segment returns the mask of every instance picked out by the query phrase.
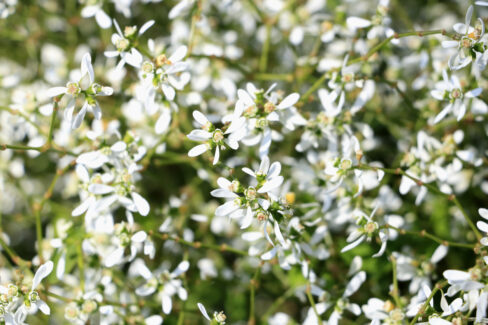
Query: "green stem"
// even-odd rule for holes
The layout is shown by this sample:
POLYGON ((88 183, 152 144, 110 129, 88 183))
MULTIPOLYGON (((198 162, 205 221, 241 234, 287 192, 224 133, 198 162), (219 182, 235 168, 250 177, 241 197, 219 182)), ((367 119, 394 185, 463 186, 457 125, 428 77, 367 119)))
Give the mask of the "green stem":
POLYGON ((41 133, 41 127, 36 123, 30 119, 27 115, 20 111, 12 109, 8 107, 2 106, 0 106, 0 110, 8 111, 10 114, 14 115, 18 115, 20 116, 33 126, 41 133))
POLYGON ((64 174, 72 165, 70 164, 62 169, 57 170, 52 180, 43 197, 39 203, 34 203, 33 210, 35 215, 36 227, 36 233, 38 248, 38 253, 41 263, 44 263, 42 241, 43 241, 42 228, 42 223, 41 216, 42 210, 45 204, 51 197, 55 186, 60 176, 64 174))
POLYGON ((293 81, 294 76, 290 72, 289 74, 283 73, 284 74, 266 73, 257 73, 251 76, 257 80, 263 80, 270 81, 281 80, 289 82, 293 81))
POLYGON ((397 274, 397 267, 396 258, 392 255, 390 255, 390 259, 392 263, 393 279, 393 289, 391 292, 391 294, 394 300, 397 307, 402 308, 402 304, 401 301, 399 297, 399 292, 397 274))
POLYGON ((351 65, 359 62, 368 60, 369 58, 377 52, 384 46, 390 42, 391 40, 406 37, 413 36, 417 36, 421 37, 425 36, 441 34, 446 34, 446 32, 443 28, 439 30, 419 31, 413 31, 401 33, 397 33, 385 39, 372 48, 366 55, 355 58, 349 61, 347 65, 351 65))
POLYGON ((414 325, 420 316, 424 313, 428 306, 430 302, 433 298, 436 293, 446 285, 447 285, 447 282, 443 281, 443 282, 436 284, 431 293, 423 305, 410 323, 410 325, 414 325))
POLYGON ((261 318, 261 323, 267 323, 268 319, 287 299, 293 295, 295 291, 295 287, 291 287, 282 295, 276 299, 264 314, 261 318))
POLYGON ((255 0, 249 0, 247 1, 254 10, 258 15, 262 22, 266 20, 266 17, 264 13, 260 10, 255 2, 255 0))
POLYGON ((50 127, 48 135, 47 144, 47 148, 50 148, 53 138, 54 126, 56 117, 58 110, 58 103, 59 102, 55 101, 53 106, 53 110, 51 120, 50 127))
MULTIPOLYGON (((412 31, 403 33, 395 34, 387 38, 379 43, 370 50, 366 55, 355 58, 348 61, 346 65, 351 65, 357 63, 365 61, 378 51, 384 46, 390 42, 391 40, 411 36, 417 36, 421 37, 431 35, 442 34, 446 34, 446 30, 431 30, 429 31, 412 31)), ((326 72, 318 79, 315 82, 303 95, 300 100, 300 102, 305 103, 308 99, 311 94, 316 91, 329 76, 333 72, 339 71, 342 67, 339 67, 326 72)))
POLYGON ((190 242, 173 235, 162 234, 159 238, 166 240, 172 240, 183 245, 194 248, 198 249, 199 248, 205 248, 221 252, 230 252, 239 255, 244 256, 248 256, 248 252, 234 248, 229 246, 225 244, 217 245, 198 242, 190 242))
MULTIPOLYGON (((84 262, 84 257, 82 245, 82 240, 80 240, 77 244, 76 248, 77 254, 77 262, 79 271, 79 275, 80 285, 82 293, 86 292, 85 291, 85 274, 84 269, 85 271, 84 262)), ((81 221, 82 223, 82 227, 80 228, 84 229, 84 218, 83 217, 81 221)))
POLYGON ((0 151, 3 150, 9 149, 23 151, 27 151, 31 150, 41 152, 41 153, 46 152, 52 151, 64 155, 77 156, 76 154, 63 148, 50 146, 43 146, 35 147, 22 145, 18 145, 0 144, 0 151))
POLYGON ((258 267, 255 272, 253 277, 250 282, 250 297, 249 314, 249 318, 248 325, 254 325, 255 323, 255 292, 258 285, 258 282, 260 274, 260 267, 258 267))
POLYGON ((463 243, 459 243, 443 239, 436 236, 427 232, 427 231, 423 230, 419 232, 407 230, 395 227, 391 225, 388 224, 384 227, 396 230, 400 235, 408 234, 411 235, 415 235, 415 236, 428 238, 442 245, 447 246, 458 247, 463 248, 474 249, 476 246, 476 244, 463 243))
POLYGON ((307 297, 311 305, 315 315, 317 318, 318 325, 321 325, 321 319, 316 307, 315 303, 312 296, 311 291, 310 283, 307 284, 306 293, 307 297))
POLYGON ((201 1, 198 1, 195 5, 191 19, 190 36, 189 35, 188 45, 188 49, 186 57, 187 58, 191 55, 193 48, 195 38, 196 26, 197 21, 198 21, 201 9, 201 1))
POLYGON ((19 257, 19 255, 15 253, 3 239, 0 235, 0 245, 2 248, 12 260, 16 265, 21 266, 28 265, 31 263, 27 261, 26 261, 19 257))
POLYGON ((436 186, 430 183, 425 183, 421 180, 409 174, 403 170, 399 168, 394 169, 390 168, 375 167, 361 164, 361 165, 351 167, 354 169, 372 170, 376 171, 381 170, 389 174, 398 175, 402 175, 414 181, 417 185, 421 186, 425 186, 428 190, 436 194, 444 196, 449 200, 454 202, 463 215, 466 221, 472 230, 475 234, 479 241, 482 237, 482 236, 474 224, 469 217, 457 198, 454 194, 447 194, 438 189, 436 186))
POLYGON ((260 59, 259 66, 259 71, 264 73, 267 69, 268 60, 270 44, 271 34, 272 25, 271 22, 267 22, 266 25, 266 32, 265 41, 264 41, 260 59))

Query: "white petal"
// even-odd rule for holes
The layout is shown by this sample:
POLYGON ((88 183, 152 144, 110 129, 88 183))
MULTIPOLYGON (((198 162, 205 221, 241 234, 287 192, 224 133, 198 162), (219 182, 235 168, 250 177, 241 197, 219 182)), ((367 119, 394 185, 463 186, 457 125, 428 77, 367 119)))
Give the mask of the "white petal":
POLYGON ((187 136, 190 140, 197 141, 205 141, 211 138, 212 136, 212 134, 211 133, 204 130, 199 130, 192 130, 187 136))
POLYGON ((282 184, 284 180, 283 176, 278 176, 269 181, 266 181, 262 187, 258 190, 258 193, 266 193, 278 187, 282 184))
POLYGON ((261 259, 264 260, 271 260, 276 255, 277 249, 276 247, 273 247, 271 250, 261 255, 261 259))
POLYGON ((89 75, 90 83, 93 83, 94 81, 94 72, 93 67, 91 61, 91 57, 89 53, 85 53, 82 58, 81 63, 81 72, 82 76, 85 76, 87 74, 89 75))
POLYGON ((450 40, 451 41, 442 41, 442 43, 441 43, 443 48, 453 48, 458 47, 459 43, 458 41, 454 41, 450 40))
POLYGON ((45 314, 46 315, 50 315, 50 307, 43 301, 42 300, 38 300, 36 303, 38 308, 42 311, 41 312, 45 314))
POLYGON ((481 217, 483 217, 483 218, 488 220, 488 209, 484 208, 480 208, 478 211, 481 217))
POLYGON ((466 272, 457 270, 448 270, 444 271, 443 275, 448 281, 453 282, 464 281, 470 279, 470 274, 466 272))
POLYGON ((172 306, 172 301, 170 297, 166 295, 162 295, 162 309, 165 314, 169 314, 171 312, 172 306))
POLYGON ((175 98, 175 92, 174 88, 168 85, 163 83, 161 86, 163 92, 166 98, 167 99, 171 101, 175 98))
POLYGON ((96 12, 95 18, 98 24, 102 29, 106 29, 110 27, 111 27, 112 23, 109 16, 102 10, 101 9, 96 12))
POLYGON ((72 129, 76 129, 79 127, 80 127, 86 113, 87 108, 88 104, 86 102, 85 104, 78 113, 75 117, 72 122, 72 129))
POLYGON ((208 150, 209 150, 209 146, 206 144, 201 144, 194 147, 189 151, 188 155, 189 157, 193 157, 198 156, 202 154, 208 150))
POLYGON ((217 216, 225 216, 239 209, 239 205, 238 207, 233 201, 229 201, 220 206, 216 209, 215 214, 217 216))
POLYGON ((207 320, 211 321, 211 320, 205 308, 201 303, 197 303, 197 305, 199 309, 202 314, 207 320))
POLYGON ((88 191, 94 194, 101 194, 99 195, 110 193, 115 191, 114 187, 108 185, 95 183, 90 185, 89 184, 88 191))
POLYGON ((467 29, 463 32, 467 34, 468 32, 468 30, 472 16, 474 8, 473 5, 470 5, 467 11, 465 18, 465 22, 467 29))
POLYGON ((210 194, 214 197, 227 198, 235 198, 239 196, 237 194, 230 191, 230 190, 219 188, 221 189, 218 189, 212 190, 210 194))
POLYGON ((213 161, 213 165, 216 165, 218 163, 220 155, 220 149, 218 144, 216 147, 216 149, 213 161))
POLYGON ((434 120, 434 124, 436 124, 442 120, 452 109, 452 104, 450 103, 436 116, 434 120))
POLYGON ((347 285, 345 291, 343 295, 344 297, 348 297, 355 293, 366 279, 366 273, 363 271, 361 271, 352 278, 347 285))
POLYGON ((179 47, 178 47, 174 53, 167 59, 173 63, 181 61, 186 55, 187 51, 187 47, 183 45, 179 47))
POLYGON ((347 18, 346 23, 349 29, 354 30, 360 28, 365 28, 371 25, 371 21, 358 17, 353 17, 353 16, 347 18))
POLYGON ((49 97, 55 97, 62 94, 66 93, 67 89, 66 87, 55 87, 51 88, 46 91, 46 95, 49 97))
POLYGON ((248 207, 246 211, 246 214, 241 223, 241 229, 247 229, 252 223, 253 219, 253 215, 252 211, 250 207, 248 207))
POLYGON ((188 270, 190 265, 191 264, 187 261, 183 261, 179 263, 179 264, 172 273, 173 276, 176 277, 182 274, 188 270))
POLYGON ((39 267, 34 276, 32 284, 32 290, 36 289, 40 282, 52 272, 53 268, 54 265, 52 261, 48 261, 39 267))
POLYGON ((198 111, 193 111, 192 116, 193 114, 194 119, 203 126, 207 124, 209 122, 205 115, 198 111))
POLYGON ((361 236, 360 238, 355 241, 351 243, 344 247, 341 251, 341 253, 343 253, 352 249, 357 246, 364 241, 365 237, 366 236, 361 236))
POLYGON ((440 245, 434 252, 430 260, 431 260, 431 262, 435 264, 437 263, 446 256, 448 251, 448 247, 444 245, 440 245))
POLYGON ((132 241, 138 243, 144 242, 147 238, 147 236, 146 232, 141 230, 134 234, 131 238, 132 241))
POLYGON ((293 93, 284 98, 283 101, 275 108, 279 109, 283 109, 288 108, 296 104, 298 101, 300 97, 301 96, 297 93, 293 93))
POLYGON ((154 20, 151 20, 142 25, 138 33, 138 35, 141 35, 146 31, 152 26, 153 26, 155 22, 154 20))
POLYGON ((478 221, 476 225, 477 225, 478 228, 482 231, 486 233, 488 233, 488 223, 482 221, 478 221))
POLYGON ((142 196, 135 192, 131 192, 131 195, 134 203, 136 207, 138 212, 143 216, 147 216, 150 210, 150 207, 146 199, 145 200, 142 196))
POLYGON ((482 88, 477 88, 473 89, 465 93, 465 97, 472 98, 472 97, 476 97, 480 95, 482 91, 482 88))

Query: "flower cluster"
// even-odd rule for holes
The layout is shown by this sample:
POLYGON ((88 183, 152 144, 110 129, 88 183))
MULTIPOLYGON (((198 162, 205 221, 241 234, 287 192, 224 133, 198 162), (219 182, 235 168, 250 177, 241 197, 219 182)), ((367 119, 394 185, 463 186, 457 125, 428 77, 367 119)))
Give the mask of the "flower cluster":
POLYGON ((95 324, 322 324, 362 324, 383 325, 418 324, 484 324, 488 318, 488 118, 488 48, 485 30, 488 2, 356 0, 343 1, 309 0, 184 0, 180 1, 138 0, 21 1, 7 0, 0 3, 1 40, 0 69, 0 323, 15 325, 46 323, 95 324))

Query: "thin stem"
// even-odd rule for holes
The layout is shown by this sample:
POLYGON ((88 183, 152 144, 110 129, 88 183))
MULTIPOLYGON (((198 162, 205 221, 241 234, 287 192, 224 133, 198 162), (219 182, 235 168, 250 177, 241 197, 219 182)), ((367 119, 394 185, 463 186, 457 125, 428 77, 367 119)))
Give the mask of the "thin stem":
POLYGON ((292 287, 285 291, 284 294, 277 298, 263 315, 261 318, 261 322, 263 323, 267 323, 268 319, 276 310, 280 306, 291 296, 293 295, 295 291, 295 287, 292 287))
POLYGON ((4 241, 2 237, 0 235, 0 245, 2 248, 12 260, 16 265, 21 266, 26 266, 30 265, 30 262, 23 260, 18 254, 14 252, 12 248, 10 248, 8 244, 4 241))
POLYGON ((247 1, 250 5, 255 11, 258 15, 261 20, 264 21, 265 21, 266 17, 264 13, 260 10, 255 2, 255 0, 249 0, 247 1))
POLYGON ((195 39, 196 25, 197 21, 199 20, 199 16, 201 11, 201 1, 198 1, 195 5, 191 19, 190 36, 189 35, 188 45, 188 49, 186 57, 187 59, 191 54, 192 52, 195 39))
POLYGON ((164 240, 172 240, 183 245, 194 248, 198 249, 199 248, 205 248, 221 252, 230 252, 235 254, 244 256, 248 256, 248 252, 234 248, 229 246, 225 244, 217 245, 198 242, 192 242, 184 240, 177 236, 172 236, 167 234, 163 234, 158 237, 164 240))
POLYGON ((45 204, 51 197, 55 186, 60 176, 64 174, 72 165, 71 163, 62 169, 57 170, 48 188, 41 201, 33 205, 33 209, 35 217, 36 227, 36 234, 38 249, 38 254, 41 264, 44 263, 43 250, 42 243, 43 239, 42 230, 42 224, 41 213, 43 208, 45 204))
POLYGON ((392 255, 390 255, 390 260, 392 264, 393 282, 393 288, 390 294, 391 294, 395 301, 395 304, 400 308, 403 306, 399 297, 399 292, 397 274, 397 267, 396 258, 392 255))
POLYGON ((34 147, 30 146, 18 145, 0 144, 0 151, 3 150, 9 149, 23 151, 27 151, 31 150, 40 152, 42 153, 51 151, 59 153, 63 155, 77 156, 76 154, 63 148, 50 146, 44 146, 34 147))
POLYGON ((443 28, 439 30, 421 31, 413 31, 401 33, 397 33, 385 39, 372 48, 366 55, 355 58, 349 61, 347 65, 351 65, 359 62, 368 60, 369 58, 377 52, 384 46, 394 39, 397 39, 405 37, 413 36, 417 36, 421 37, 425 36, 441 34, 445 35, 447 33, 443 28))
MULTIPOLYGON (((445 35, 447 31, 443 30, 432 30, 428 31, 412 31, 403 33, 395 34, 387 38, 379 43, 370 50, 366 55, 355 58, 348 61, 347 65, 351 65, 357 63, 367 60, 384 46, 392 40, 410 36, 419 36, 419 37, 431 35, 441 34, 445 35)), ((322 84, 332 73, 340 70, 342 68, 338 68, 332 69, 324 74, 318 79, 314 83, 303 95, 300 100, 301 103, 305 103, 308 99, 310 95, 318 89, 322 84)))
POLYGON ((260 265, 256 270, 253 277, 250 282, 250 297, 249 314, 249 318, 248 325, 255 325, 256 321, 255 320, 255 291, 258 286, 258 282, 260 274, 260 265))
POLYGON ((189 56, 195 58, 206 58, 210 60, 216 60, 221 61, 234 68, 238 70, 244 74, 248 75, 250 72, 247 67, 244 66, 240 64, 240 63, 229 58, 224 56, 211 55, 197 54, 193 53, 189 56))
POLYGON ((399 168, 394 169, 390 168, 375 167, 361 164, 361 165, 351 167, 355 169, 374 170, 381 170, 389 174, 398 175, 402 175, 414 181, 417 185, 421 186, 425 186, 428 190, 439 195, 445 196, 449 200, 454 202, 463 215, 466 221, 472 230, 475 234, 479 241, 482 237, 482 236, 462 206, 457 198, 454 194, 447 194, 438 189, 436 186, 430 183, 425 183, 421 180, 409 174, 403 170, 399 168))
POLYGON ((27 115, 20 111, 4 106, 0 106, 0 110, 8 111, 10 114, 14 115, 18 115, 22 117, 24 119, 30 124, 35 127, 38 131, 42 133, 41 131, 41 127, 36 123, 30 119, 27 115))
POLYGON ((400 235, 406 235, 404 234, 414 235, 419 237, 423 237, 428 238, 442 245, 446 246, 450 246, 463 248, 474 249, 476 246, 476 244, 462 243, 455 242, 446 240, 438 237, 432 234, 431 234, 424 230, 422 230, 419 232, 407 230, 395 227, 389 224, 388 224, 384 227, 396 230, 400 235))
POLYGON ((268 59, 270 46, 271 32, 272 26, 271 22, 267 22, 266 25, 266 32, 265 41, 264 41, 260 59, 259 66, 259 71, 264 73, 267 69, 268 59))
POLYGON ((257 80, 262 80, 269 81, 269 80, 273 81, 277 80, 281 80, 289 82, 293 81, 294 76, 291 73, 287 74, 285 73, 281 74, 269 73, 257 73, 252 76, 252 77, 257 80))
POLYGON ((307 283, 306 294, 309 301, 311 305, 315 315, 316 316, 318 325, 319 325, 322 323, 314 301, 311 292, 311 288, 310 283, 307 283))
POLYGON ((443 281, 443 282, 436 284, 431 293, 423 305, 419 310, 413 319, 410 323, 410 325, 411 325, 415 324, 419 317, 424 313, 428 306, 430 302, 433 298, 436 293, 446 285, 447 285, 447 282, 443 281))
POLYGON ((48 135, 47 143, 47 147, 50 148, 53 138, 53 136, 55 121, 58 110, 58 103, 59 102, 55 101, 53 106, 53 110, 51 120, 50 127, 48 135))
MULTIPOLYGON (((76 248, 77 254, 77 261, 79 272, 79 277, 81 290, 84 294, 85 290, 85 276, 84 269, 85 271, 84 262, 84 257, 82 245, 82 241, 80 240, 77 244, 76 248)), ((82 220, 82 225, 84 224, 84 220, 82 220)))

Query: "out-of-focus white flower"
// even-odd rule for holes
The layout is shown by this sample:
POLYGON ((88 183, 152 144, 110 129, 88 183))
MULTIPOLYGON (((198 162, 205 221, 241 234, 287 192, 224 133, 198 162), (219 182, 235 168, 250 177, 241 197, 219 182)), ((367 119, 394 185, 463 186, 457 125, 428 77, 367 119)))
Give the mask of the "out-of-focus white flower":
POLYGON ((458 48, 456 53, 449 58, 449 66, 451 70, 459 70, 466 66, 474 60, 476 64, 481 66, 483 70, 486 64, 482 62, 483 54, 486 50, 486 46, 482 40, 485 30, 484 21, 480 18, 478 18, 478 25, 475 27, 470 26, 473 12, 473 6, 471 5, 468 9, 465 18, 465 23, 456 23, 453 27, 454 31, 463 36, 460 40, 446 41, 441 42, 444 48, 458 48))
POLYGON ((151 20, 142 25, 138 31, 136 26, 126 26, 123 33, 116 20, 114 20, 114 24, 118 33, 113 33, 111 40, 116 49, 115 51, 105 51, 104 53, 106 57, 115 57, 120 56, 121 59, 117 65, 117 69, 122 69, 125 64, 126 63, 137 68, 140 68, 143 61, 143 55, 136 49, 135 44, 139 37, 153 25, 156 21, 151 20))
POLYGON ((102 3, 92 5, 88 5, 83 8, 81 12, 81 16, 85 18, 95 17, 97 24, 103 29, 111 28, 112 22, 110 18, 105 12, 102 8, 102 3))
POLYGON ((153 272, 149 270, 142 260, 136 260, 134 263, 134 267, 137 271, 146 281, 146 282, 143 286, 139 287, 135 291, 137 295, 145 297, 157 292, 162 304, 162 310, 165 314, 169 314, 172 309, 172 299, 175 294, 182 300, 186 300, 188 295, 186 289, 184 289, 182 281, 178 277, 187 271, 190 265, 188 261, 181 262, 171 273, 167 270, 161 268, 153 272))

